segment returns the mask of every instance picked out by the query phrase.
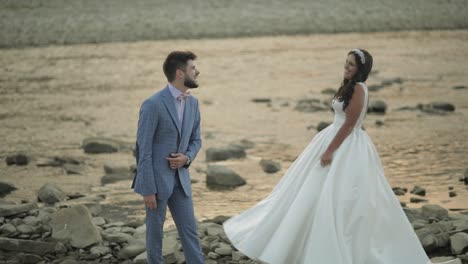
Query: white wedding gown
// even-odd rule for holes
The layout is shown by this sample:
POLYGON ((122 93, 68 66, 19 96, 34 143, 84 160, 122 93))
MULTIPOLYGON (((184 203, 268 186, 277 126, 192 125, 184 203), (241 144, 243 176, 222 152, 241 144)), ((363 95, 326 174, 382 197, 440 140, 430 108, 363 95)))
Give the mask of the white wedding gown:
POLYGON ((245 255, 262 263, 277 264, 424 264, 431 263, 384 175, 383 167, 375 147, 366 132, 362 130, 361 125, 367 111, 368 94, 367 87, 363 84, 365 92, 365 102, 355 128, 335 152, 331 164, 325 167, 320 166, 320 158, 345 120, 345 114, 342 109, 342 102, 335 100, 332 103, 335 114, 333 123, 315 136, 268 196, 250 209, 227 220, 223 225, 226 234, 234 246, 245 255))

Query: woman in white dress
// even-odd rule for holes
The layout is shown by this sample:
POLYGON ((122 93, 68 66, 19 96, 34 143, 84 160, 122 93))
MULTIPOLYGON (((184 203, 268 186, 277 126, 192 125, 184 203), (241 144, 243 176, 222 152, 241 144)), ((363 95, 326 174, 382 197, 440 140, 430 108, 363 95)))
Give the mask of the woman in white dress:
POLYGON ((319 132, 290 167, 286 173, 268 196, 250 209, 227 220, 223 225, 226 234, 234 246, 247 256, 262 263, 277 264, 426 264, 431 263, 398 201, 386 179, 380 159, 375 147, 366 132, 362 130, 361 125, 367 111, 368 91, 365 82, 371 70, 373 62, 372 56, 364 49, 356 49, 349 52, 344 67, 344 79, 332 102, 335 114, 333 124, 319 132))

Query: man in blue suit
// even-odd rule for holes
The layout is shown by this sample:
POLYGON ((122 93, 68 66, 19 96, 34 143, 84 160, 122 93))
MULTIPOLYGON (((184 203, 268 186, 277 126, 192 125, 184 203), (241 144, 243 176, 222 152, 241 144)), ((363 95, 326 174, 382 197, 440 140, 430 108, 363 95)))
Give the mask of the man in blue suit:
POLYGON ((174 51, 169 54, 164 63, 163 69, 169 83, 167 87, 148 98, 142 103, 139 116, 136 147, 137 171, 132 184, 135 192, 143 195, 146 211, 146 240, 148 264, 163 264, 162 248, 163 228, 166 215, 166 207, 169 207, 178 231, 182 244, 187 264, 200 264, 205 262, 197 234, 197 224, 194 214, 189 166, 195 158, 201 146, 199 104, 197 99, 189 94, 187 90, 197 88, 199 72, 194 62, 196 56, 193 52, 174 51))

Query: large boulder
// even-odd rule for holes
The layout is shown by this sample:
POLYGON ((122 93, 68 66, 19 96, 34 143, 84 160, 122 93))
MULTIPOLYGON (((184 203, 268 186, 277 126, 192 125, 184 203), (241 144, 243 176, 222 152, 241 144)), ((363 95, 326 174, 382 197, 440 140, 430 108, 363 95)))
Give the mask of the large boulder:
POLYGON ((82 205, 76 205, 69 208, 65 208, 58 211, 52 216, 51 224, 52 232, 52 238, 64 242, 69 242, 73 247, 80 248, 84 248, 102 241, 101 237, 95 226, 93 224, 91 215, 86 206, 82 205))
POLYGON ((206 152, 206 161, 221 161, 236 158, 234 159, 242 158, 246 157, 245 147, 238 145, 231 145, 224 147, 212 148, 208 148, 206 152))
POLYGON ((438 205, 429 204, 422 206, 422 215, 428 218, 436 218, 440 220, 442 220, 448 217, 448 210, 438 205))
POLYGON ((48 204, 52 204, 66 200, 68 197, 65 192, 54 183, 45 183, 39 190, 37 196, 38 194, 38 200, 48 204))
POLYGON ((9 194, 17 189, 15 186, 4 182, 0 182, 0 198, 2 198, 9 194))
POLYGON ((90 153, 94 154, 101 153, 109 153, 118 152, 121 147, 121 142, 111 139, 107 138, 94 137, 90 138, 87 138, 82 141, 82 147, 85 153, 90 153))
POLYGON ((466 233, 460 232, 451 236, 450 239, 451 249, 453 254, 456 255, 462 254, 468 251, 468 234, 466 233))
POLYGON ((55 253, 55 249, 56 243, 51 242, 47 242, 28 240, 8 238, 0 237, 0 250, 9 251, 38 254, 41 255, 45 255, 51 253, 55 253))
POLYGON ((7 165, 13 165, 15 164, 19 166, 23 166, 28 164, 30 159, 26 155, 22 154, 14 154, 16 155, 7 156, 5 160, 7 165))
POLYGON ((10 216, 30 211, 30 210, 38 208, 37 203, 33 202, 30 203, 18 204, 0 203, 0 217, 10 216))
POLYGON ((209 165, 207 172, 207 178, 206 182, 208 187, 219 188, 230 188, 245 185, 246 181, 234 171, 224 166, 218 165, 209 165))

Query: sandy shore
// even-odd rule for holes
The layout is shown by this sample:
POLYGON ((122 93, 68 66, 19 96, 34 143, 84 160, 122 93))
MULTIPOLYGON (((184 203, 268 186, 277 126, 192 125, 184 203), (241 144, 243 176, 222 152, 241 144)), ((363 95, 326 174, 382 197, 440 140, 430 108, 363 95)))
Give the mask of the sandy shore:
MULTIPOLYGON (((130 181, 100 187, 100 179, 104 174, 102 167, 105 162, 131 164, 135 161, 130 152, 111 154, 86 155, 80 147, 81 139, 92 136, 104 136, 131 142, 135 140, 137 119, 140 103, 166 84, 160 67, 167 53, 174 49, 189 49, 198 54, 201 88, 192 92, 201 100, 203 147, 192 168, 192 177, 200 181, 193 185, 196 216, 200 219, 222 215, 232 215, 244 210, 267 196, 291 163, 317 132, 313 127, 321 121, 332 121, 332 112, 302 113, 294 110, 295 102, 302 98, 318 98, 326 101, 331 97, 320 93, 325 88, 336 88, 341 79, 343 62, 347 51, 355 47, 364 47, 374 55, 375 72, 368 80, 368 85, 379 84, 385 79, 402 78, 404 83, 391 85, 370 94, 370 98, 387 101, 389 109, 386 115, 368 115, 364 125, 381 155, 387 178, 392 186, 411 188, 417 184, 426 188, 428 201, 449 208, 468 208, 468 188, 459 180, 468 164, 467 138, 468 134, 468 89, 451 89, 457 85, 467 85, 468 31, 433 31, 428 32, 413 32, 264 37, 255 38, 98 44, 0 50, 0 136, 2 140, 0 157, 3 161, 7 155, 23 151, 35 159, 55 155, 76 157, 85 160, 86 170, 82 175, 67 175, 59 168, 28 166, 6 166, 5 162, 0 163, 0 181, 14 184, 19 189, 7 196, 8 201, 35 200, 35 193, 45 182, 55 182, 68 192, 106 194, 107 213, 120 218, 144 218, 144 209, 141 197, 130 189, 130 181), (257 146, 249 151, 247 159, 219 162, 237 171, 249 183, 232 191, 211 191, 205 187, 205 151, 208 147, 221 146, 241 139, 249 139, 257 146), (455 105, 455 112, 445 115, 431 115, 413 111, 396 111, 400 107, 432 102, 445 101, 455 105), (272 175, 265 174, 257 163, 263 158, 279 161, 284 170, 272 175), (289 106, 268 106, 250 101, 259 97, 265 97, 289 102, 289 106), (448 186, 453 187, 458 196, 449 198, 448 186), (377 119, 385 122, 380 128, 374 124, 377 119)), ((399 197, 401 201, 408 202, 411 195, 399 197)))

